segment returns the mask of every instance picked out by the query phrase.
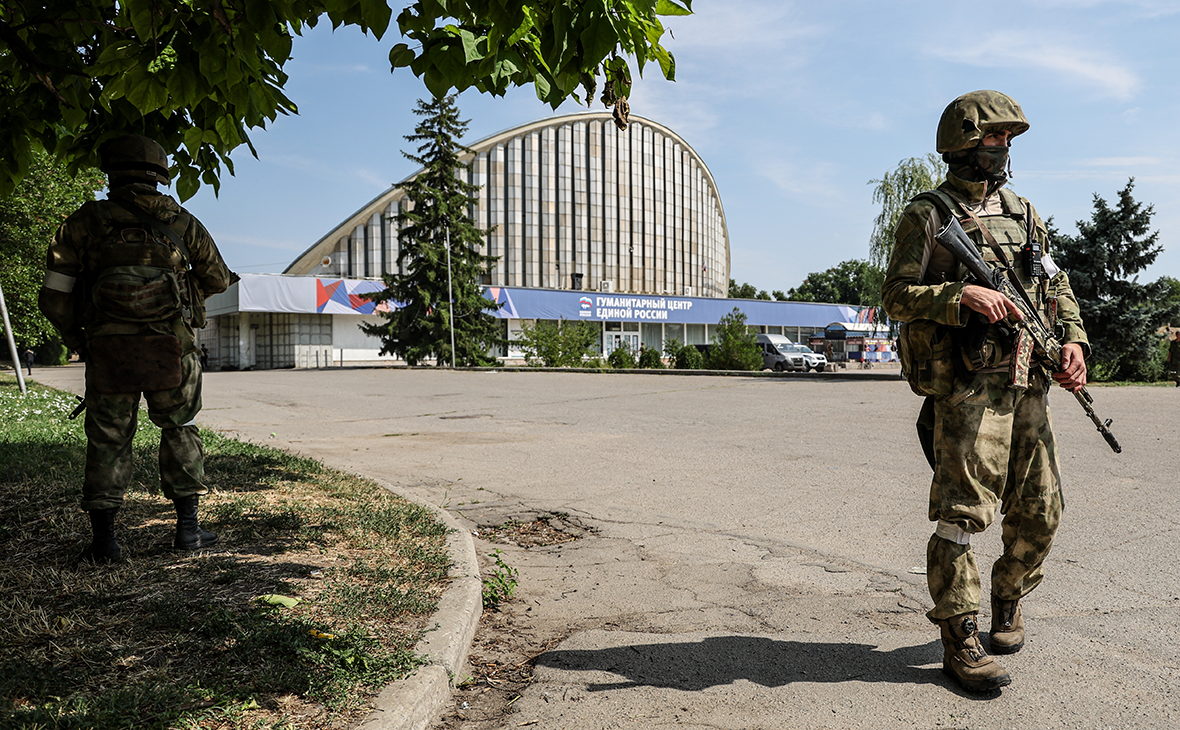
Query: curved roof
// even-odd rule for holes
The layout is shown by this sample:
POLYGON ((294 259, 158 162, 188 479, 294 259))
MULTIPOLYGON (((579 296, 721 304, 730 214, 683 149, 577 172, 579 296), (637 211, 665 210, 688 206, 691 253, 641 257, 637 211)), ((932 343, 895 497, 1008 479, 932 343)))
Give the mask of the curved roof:
MULTIPOLYGON (((404 194, 400 185, 422 173, 425 168, 421 168, 414 173, 375 197, 319 239, 301 254, 284 270, 284 274, 303 274, 312 269, 321 257, 333 253, 337 241, 370 219, 373 214, 384 210, 391 202, 401 199, 404 194)), ((548 117, 504 130, 466 145, 471 151, 463 156, 465 162, 507 140, 531 132, 581 121, 612 121, 612 114, 608 111, 583 111, 558 116, 548 117)), ((639 124, 658 131, 681 146, 688 152, 699 167, 713 197, 717 202, 722 228, 728 240, 728 231, 723 204, 713 176, 706 163, 687 141, 666 126, 643 117, 632 115, 630 119, 631 124, 639 124)), ((726 244, 726 259, 729 252, 726 244)))

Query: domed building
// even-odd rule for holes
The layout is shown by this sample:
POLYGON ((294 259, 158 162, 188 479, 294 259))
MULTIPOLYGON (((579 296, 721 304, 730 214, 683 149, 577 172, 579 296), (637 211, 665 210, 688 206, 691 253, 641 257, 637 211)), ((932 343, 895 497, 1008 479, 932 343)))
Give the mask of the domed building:
MULTIPOLYGON (((805 336, 833 322, 854 320, 856 309, 843 306, 727 299, 730 270, 730 242, 721 198, 707 165, 683 138, 658 122, 633 116, 627 130, 618 130, 609 112, 584 112, 535 121, 471 143, 464 174, 479 190, 470 212, 478 227, 488 230, 484 252, 499 259, 485 276, 488 297, 503 305, 492 315, 502 319, 505 339, 512 340, 524 320, 580 319, 601 324, 603 356, 620 345, 661 349, 665 340, 675 338, 687 344, 709 343, 713 326, 738 303, 751 325, 766 333, 805 336)), ((397 184, 356 211, 312 245, 279 275, 243 275, 241 281, 209 301, 209 326, 198 334, 214 368, 314 367, 390 359, 377 354, 382 343, 361 333, 358 323, 381 321, 373 303, 359 295, 382 289, 381 274, 397 273, 399 246, 396 216, 409 202, 397 184)), ((509 360, 520 355, 511 347, 497 354, 509 360)))
MULTIPOLYGON (((722 204, 712 175, 697 153, 670 128, 635 116, 626 130, 619 130, 608 112, 590 112, 545 119, 511 129, 470 144, 466 180, 480 188, 471 214, 478 227, 489 230, 485 253, 499 258, 485 284, 490 286, 559 289, 590 289, 603 292, 712 297, 726 297, 729 277, 729 241, 722 204)), ((368 278, 395 270, 399 238, 393 220, 408 202, 397 185, 364 206, 314 244, 285 270, 284 274, 368 278)))

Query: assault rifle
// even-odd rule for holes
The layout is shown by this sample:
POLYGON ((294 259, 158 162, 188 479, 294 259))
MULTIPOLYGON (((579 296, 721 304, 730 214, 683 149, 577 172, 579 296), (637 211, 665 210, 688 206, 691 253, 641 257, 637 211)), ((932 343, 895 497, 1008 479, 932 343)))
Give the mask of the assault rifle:
MULTIPOLYGON (((969 239, 956 217, 948 215, 948 221, 935 236, 936 240, 966 266, 978 284, 1001 293, 1013 302, 1023 319, 1013 324, 1004 324, 1003 320, 997 324, 1026 332, 1031 338, 1033 345, 1032 357, 1050 372, 1062 372, 1062 346, 1051 330, 1045 325, 1024 289, 1010 281, 1003 270, 986 263, 973 242, 969 239)), ((1103 422, 1096 414, 1092 407, 1092 398, 1083 386, 1074 395, 1099 432, 1115 453, 1121 453, 1121 446, 1109 428, 1112 420, 1108 419, 1103 422)))

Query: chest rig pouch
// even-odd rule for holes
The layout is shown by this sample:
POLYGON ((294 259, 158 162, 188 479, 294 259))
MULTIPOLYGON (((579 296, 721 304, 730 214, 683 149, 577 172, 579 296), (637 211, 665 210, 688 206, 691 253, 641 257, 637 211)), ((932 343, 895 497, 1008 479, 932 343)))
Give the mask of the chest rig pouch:
MULTIPOLYGON (((982 315, 972 312, 963 327, 952 327, 921 319, 902 326, 899 348, 903 371, 913 391, 924 396, 947 396, 953 389, 955 380, 970 380, 977 371, 998 371, 1011 360, 1014 344, 1013 331, 989 323, 982 315)), ((978 218, 996 240, 996 248, 985 242, 983 232, 959 202, 942 190, 922 192, 913 200, 926 200, 934 204, 935 230, 948 216, 955 215, 989 265, 1010 268, 1032 299, 1036 301, 1039 277, 1029 276, 1034 271, 1027 261, 1029 255, 1034 256, 1039 270, 1040 255, 1039 244, 1031 254, 1027 242, 1036 240, 1031 211, 1016 194, 1002 188, 998 193, 1000 212, 987 212, 978 218)), ((930 242, 923 263, 922 284, 967 280, 967 269, 939 246, 930 242)))

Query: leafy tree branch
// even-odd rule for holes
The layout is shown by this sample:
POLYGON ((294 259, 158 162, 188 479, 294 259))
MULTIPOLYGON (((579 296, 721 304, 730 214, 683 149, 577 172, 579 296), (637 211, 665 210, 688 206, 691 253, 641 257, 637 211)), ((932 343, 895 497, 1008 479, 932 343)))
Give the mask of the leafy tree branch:
MULTIPOLYGON (((98 165, 97 150, 103 140, 127 133, 151 135, 172 152, 177 191, 182 201, 191 197, 203 183, 217 190, 223 166, 232 175, 231 153, 243 144, 252 151, 249 133, 298 110, 284 92, 293 39, 325 19, 335 28, 352 25, 380 40, 387 34, 394 12, 386 0, 48 0, 2 0, 0 14, 0 196, 9 194, 27 173, 37 150, 45 150, 74 170, 98 165)), ((655 61, 666 79, 675 79, 675 60, 662 44, 665 29, 659 17, 690 14, 692 0, 414 0, 397 13, 397 30, 405 41, 395 44, 388 55, 392 69, 409 68, 437 98, 472 87, 498 96, 515 86, 533 86, 539 98, 555 107, 581 90, 589 105, 601 80, 603 103, 614 107, 617 124, 626 125, 633 62, 638 73, 655 61)))

